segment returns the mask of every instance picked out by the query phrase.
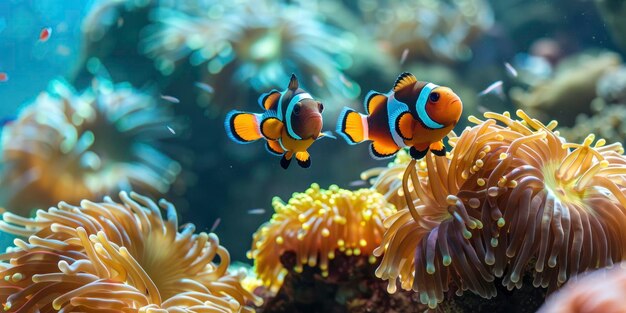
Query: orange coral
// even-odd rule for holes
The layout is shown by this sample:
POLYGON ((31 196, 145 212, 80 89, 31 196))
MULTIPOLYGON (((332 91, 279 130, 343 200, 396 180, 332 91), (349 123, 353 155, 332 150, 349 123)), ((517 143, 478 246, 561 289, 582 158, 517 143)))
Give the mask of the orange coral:
POLYGON ((303 270, 302 266, 306 264, 312 267, 319 265, 323 276, 328 275, 328 261, 334 259, 337 250, 348 255, 371 255, 370 262, 374 262, 375 258, 371 254, 373 250, 381 241, 384 229, 381 222, 396 210, 384 200, 383 196, 369 189, 362 189, 352 192, 333 185, 327 190, 323 190, 315 183, 303 193, 295 193, 287 204, 275 197, 272 202, 275 212, 271 220, 265 224, 254 234, 252 249, 249 253, 249 257, 253 258, 258 275, 265 285, 276 291, 282 283, 285 271, 280 262, 280 256, 287 251, 294 251, 298 262, 294 270, 299 273, 303 270))
POLYGON ((5 167, 1 178, 5 197, 3 205, 25 215, 32 209, 48 207, 62 201, 77 202, 83 199, 98 200, 104 195, 132 188, 153 194, 165 194, 180 172, 180 165, 160 150, 162 143, 159 139, 172 136, 165 126, 175 123, 171 114, 164 106, 160 106, 147 94, 136 91, 127 84, 114 85, 107 80, 97 79, 91 89, 78 93, 63 81, 52 81, 48 92, 43 93, 20 113, 17 120, 3 128, 1 155, 5 167))
POLYGON ((4 231, 29 237, 28 243, 16 238, 16 247, 0 257, 9 263, 2 263, 1 275, 7 279, 0 282, 0 296, 7 312, 67 312, 71 311, 94 312, 253 312, 249 307, 244 306, 247 301, 259 300, 240 285, 242 277, 226 272, 231 260, 227 250, 220 245, 216 234, 196 233, 193 224, 182 225, 180 233, 175 207, 163 199, 158 205, 147 197, 121 192, 122 204, 107 199, 103 204, 82 200, 80 208, 61 202, 57 208, 37 211, 37 217, 29 219, 5 212, 0 227, 4 231), (160 210, 165 209, 165 219, 160 210))
POLYGON ((565 282, 568 276, 590 269, 610 265, 623 259, 626 240, 626 197, 623 192, 626 182, 626 161, 620 144, 606 145, 603 139, 592 146, 595 137, 589 136, 582 145, 565 143, 554 130, 556 121, 545 125, 518 110, 519 120, 512 120, 508 114, 485 113, 487 120, 469 119, 479 125, 465 130, 460 137, 451 139, 453 149, 447 159, 428 156, 418 172, 414 160, 407 166, 402 185, 408 206, 384 222, 387 229, 382 245, 374 253, 384 256, 376 275, 390 281, 389 290, 395 291, 396 278, 400 280, 402 288, 419 291, 421 302, 435 308, 452 282, 459 291, 468 289, 484 297, 495 296, 495 290, 491 282, 496 277, 503 277, 502 283, 510 289, 521 286, 521 278, 525 271, 534 269, 534 285, 553 289, 565 282))

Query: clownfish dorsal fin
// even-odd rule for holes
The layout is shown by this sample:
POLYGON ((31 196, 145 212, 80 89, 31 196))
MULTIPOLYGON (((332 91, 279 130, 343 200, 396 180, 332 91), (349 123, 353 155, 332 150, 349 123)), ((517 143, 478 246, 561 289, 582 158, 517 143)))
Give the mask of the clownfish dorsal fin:
POLYGON ((417 81, 416 77, 412 74, 407 72, 403 72, 405 73, 400 74, 397 79, 394 85, 393 91, 396 92, 409 85, 416 83, 417 81))
POLYGON ((298 89, 299 87, 299 86, 298 80, 295 74, 292 74, 290 80, 288 87, 289 90, 294 90, 294 91, 298 89))

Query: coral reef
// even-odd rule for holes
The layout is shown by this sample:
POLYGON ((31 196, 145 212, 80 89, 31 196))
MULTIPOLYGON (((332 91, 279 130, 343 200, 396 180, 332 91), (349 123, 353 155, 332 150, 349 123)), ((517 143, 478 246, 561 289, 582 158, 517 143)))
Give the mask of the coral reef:
POLYGON ((257 297, 244 290, 240 283, 241 276, 227 273, 230 258, 227 250, 220 245, 216 234, 196 233, 193 223, 179 226, 175 206, 162 199, 158 205, 149 198, 133 193, 120 192, 121 203, 117 203, 108 198, 102 204, 85 200, 77 207, 62 202, 46 211, 38 210, 36 218, 25 218, 9 213, 4 214, 0 227, 3 231, 29 237, 27 242, 16 238, 14 248, 0 257, 5 262, 0 263, 1 275, 7 279, 0 281, 0 293, 5 312, 53 312, 62 311, 101 312, 105 311, 144 312, 254 312, 251 308, 244 305, 249 301, 260 301, 257 297))
POLYGON ((512 101, 520 108, 528 111, 530 115, 543 119, 558 116, 560 123, 566 126, 573 126, 576 116, 581 113, 590 113, 590 103, 596 96, 596 85, 599 79, 608 73, 617 70, 622 62, 621 58, 618 54, 611 52, 605 52, 595 53, 589 52, 567 58, 559 63, 552 77, 541 80, 529 81, 531 87, 529 91, 525 91, 521 88, 511 88, 510 95, 512 101))
POLYGON ((576 279, 569 282, 558 291, 551 295, 546 302, 537 313, 581 313, 622 312, 626 310, 626 304, 624 301, 624 293, 626 290, 626 267, 622 262, 609 269, 605 268, 589 273, 579 275, 576 279))
POLYGON ((610 72, 600 78, 598 82, 596 87, 597 91, 597 95, 606 102, 611 104, 618 103, 626 104, 626 67, 623 66, 618 69, 610 72))
POLYGON ((434 309, 444 299, 445 293, 454 290, 458 294, 467 289, 484 298, 497 296, 493 281, 497 277, 507 289, 521 288, 524 276, 528 273, 533 277, 532 286, 554 290, 566 281, 569 276, 622 261, 623 245, 626 240, 626 199, 623 190, 626 179, 626 162, 621 144, 605 145, 607 141, 600 139, 592 146, 595 137, 590 134, 582 144, 565 143, 554 130, 556 121, 545 125, 518 110, 519 121, 511 119, 509 114, 486 113, 487 120, 469 119, 478 125, 467 129, 458 137, 449 140, 454 147, 447 159, 426 156, 426 169, 417 169, 413 160, 407 167, 402 186, 408 205, 384 221, 387 229, 381 246, 374 251, 375 255, 384 254, 376 275, 389 281, 389 291, 395 291, 397 279, 403 289, 418 291, 421 302, 434 309))
POLYGON ((570 141, 581 141, 589 134, 595 134, 599 137, 611 142, 626 143, 626 126, 623 122, 626 118, 626 76, 626 68, 620 67, 619 69, 607 73, 598 80, 596 88, 597 97, 590 102, 591 114, 580 113, 576 118, 576 122, 573 127, 559 129, 562 135, 570 141))
POLYGON ((35 101, 24 108, 15 121, 6 126, 2 133, 2 160, 4 164, 1 180, 4 187, 4 206, 25 215, 31 210, 51 206, 62 200, 73 202, 83 199, 98 200, 103 196, 118 191, 132 188, 152 194, 164 194, 175 180, 181 169, 178 163, 166 154, 163 139, 173 136, 166 126, 175 127, 176 123, 166 104, 158 104, 151 95, 134 89, 125 83, 114 84, 105 79, 99 78, 94 80, 92 88, 79 93, 64 81, 58 80, 51 82, 48 91, 40 94, 35 101))
POLYGON ((205 10, 195 10, 161 7, 154 12, 156 23, 144 31, 147 35, 140 48, 154 60, 156 66, 165 76, 173 73, 177 65, 187 62, 195 66, 202 66, 206 82, 213 86, 214 94, 208 95, 214 103, 224 105, 247 99, 242 97, 248 91, 256 93, 282 84, 285 77, 294 72, 313 93, 329 98, 353 99, 360 93, 359 85, 346 77, 344 71, 353 64, 350 54, 354 47, 355 38, 347 32, 325 25, 315 13, 304 10, 296 5, 265 1, 237 1, 231 4, 221 3, 211 5, 205 10), (235 85, 238 92, 232 92, 235 85))
POLYGON ((371 264, 377 260, 370 253, 381 242, 383 230, 382 220, 394 212, 393 206, 387 204, 382 195, 368 189, 361 189, 353 192, 333 186, 327 190, 321 189, 316 183, 303 193, 295 193, 286 204, 276 197, 272 202, 275 213, 270 221, 260 227, 253 237, 252 248, 248 256, 253 259, 259 277, 265 285, 274 291, 280 287, 286 270, 281 266, 280 257, 287 251, 295 252, 295 262, 293 271, 302 272, 303 266, 318 267, 325 278, 329 273, 329 261, 336 257, 337 252, 350 256, 369 255, 371 264))
POLYGON ((595 98, 591 105, 593 115, 581 114, 577 116, 575 125, 572 127, 566 127, 560 128, 561 135, 571 141, 580 141, 590 134, 596 134, 599 138, 603 138, 610 142, 618 142, 625 143, 626 141, 626 114, 626 107, 622 104, 607 104, 601 99, 595 98))

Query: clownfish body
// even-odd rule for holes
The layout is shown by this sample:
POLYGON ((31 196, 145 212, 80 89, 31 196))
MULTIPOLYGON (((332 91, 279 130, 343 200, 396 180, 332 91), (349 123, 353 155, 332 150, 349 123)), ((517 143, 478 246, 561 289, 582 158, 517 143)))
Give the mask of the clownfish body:
POLYGON ((368 140, 372 141, 370 150, 373 157, 379 159, 391 157, 404 147, 410 147, 410 155, 416 159, 421 159, 430 149, 435 155, 444 156, 446 151, 442 139, 458 124, 462 111, 462 103, 459 97, 449 88, 419 81, 411 73, 402 73, 396 81, 393 90, 386 94, 371 91, 366 97, 365 104, 366 115, 357 112, 349 108, 344 108, 339 117, 337 125, 337 131, 349 144, 356 144, 368 140))
POLYGON ((243 144, 250 143, 260 139, 266 139, 266 150, 273 155, 282 156, 280 163, 283 168, 287 169, 294 155, 300 167, 307 168, 311 165, 310 155, 307 151, 315 140, 328 135, 321 132, 323 124, 322 112, 323 104, 313 99, 307 92, 300 88, 296 76, 292 75, 287 89, 283 91, 273 90, 262 95, 259 99, 259 105, 266 111, 261 114, 238 111, 232 111, 227 114, 225 121, 226 132, 233 141, 243 144))

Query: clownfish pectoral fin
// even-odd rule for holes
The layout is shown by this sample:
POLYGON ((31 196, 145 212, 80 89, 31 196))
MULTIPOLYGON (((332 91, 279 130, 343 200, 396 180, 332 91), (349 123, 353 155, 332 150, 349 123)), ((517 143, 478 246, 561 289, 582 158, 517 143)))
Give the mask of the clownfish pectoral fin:
POLYGON ((338 119, 336 132, 342 137, 350 144, 353 145, 359 143, 368 139, 368 127, 367 116, 359 113, 347 107, 345 107, 341 112, 338 119))
POLYGON ((293 154, 293 153, 288 151, 284 154, 283 155, 280 161, 280 164, 283 169, 288 169, 289 165, 290 165, 293 154))
POLYGON ((366 112, 369 115, 378 110, 387 102, 387 96, 378 92, 374 91, 370 91, 366 96, 365 99, 364 104, 366 112))
POLYGON ((225 128, 228 136, 234 141, 241 144, 253 142, 263 137, 260 131, 259 124, 260 115, 256 114, 239 111, 231 111, 226 115, 225 122, 225 128))
POLYGON ((399 136, 403 139, 408 141, 413 139, 413 132, 415 120, 414 121, 413 117, 410 112, 406 111, 399 114, 395 121, 396 129, 399 136))
POLYGON ((370 146, 370 152, 371 156, 375 159, 385 159, 393 156, 398 152, 399 148, 398 146, 392 145, 382 144, 379 142, 373 142, 370 146))
POLYGON ((263 115, 262 120, 260 124, 260 131, 263 136, 269 140, 276 140, 281 137, 282 132, 283 128, 283 124, 276 116, 274 111, 268 111, 263 115))
POLYGON ((333 131, 325 131, 320 133, 316 140, 323 139, 321 138, 337 139, 332 132, 333 131))
POLYGON ((417 81, 416 77, 412 74, 407 72, 403 72, 405 73, 400 74, 396 81, 394 85, 393 91, 396 92, 400 90, 405 87, 415 83, 417 81))
POLYGON ((432 153, 437 156, 445 156, 446 154, 446 150, 444 145, 442 141, 438 141, 431 144, 430 144, 429 148, 432 153))
POLYGON ((298 163, 302 168, 309 168, 311 165, 311 161, 309 153, 305 151, 301 151, 296 153, 295 156, 298 163))
POLYGON ((428 146, 424 146, 420 145, 418 147, 414 146, 410 147, 409 152, 412 158, 418 160, 423 158, 427 153, 429 149, 428 150, 428 146))
POLYGON ((280 91, 274 89, 269 92, 263 94, 259 97, 258 102, 261 107, 265 110, 270 110, 274 104, 276 104, 280 97, 280 91))
POLYGON ((284 153, 285 152, 282 147, 278 141, 270 140, 269 139, 266 143, 266 149, 270 154, 278 156, 282 156, 284 153))

